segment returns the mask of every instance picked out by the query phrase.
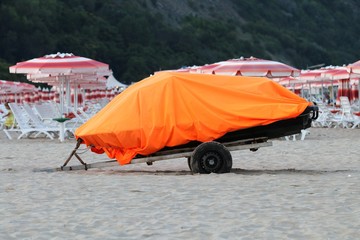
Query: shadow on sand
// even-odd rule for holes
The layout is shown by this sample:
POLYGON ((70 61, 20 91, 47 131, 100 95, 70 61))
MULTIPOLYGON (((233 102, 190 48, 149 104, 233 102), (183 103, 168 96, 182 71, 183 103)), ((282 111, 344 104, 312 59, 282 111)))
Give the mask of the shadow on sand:
MULTIPOLYGON (((353 170, 306 170, 298 169, 271 169, 273 170, 265 169, 247 169, 233 168, 229 174, 252 175, 265 175, 263 174, 272 175, 286 174, 305 175, 316 175, 329 174, 342 173, 340 172, 346 173, 357 172, 353 170)), ((171 175, 175 176, 180 175, 200 175, 192 173, 190 170, 149 170, 135 170, 101 169, 93 169, 88 171, 90 173, 114 174, 125 175, 171 175)))

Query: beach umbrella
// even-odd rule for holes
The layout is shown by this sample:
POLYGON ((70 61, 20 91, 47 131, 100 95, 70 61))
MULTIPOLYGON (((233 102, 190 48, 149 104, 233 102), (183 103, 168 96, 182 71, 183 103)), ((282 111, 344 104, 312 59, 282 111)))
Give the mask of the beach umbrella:
MULTIPOLYGON (((28 83, 20 82, 8 81, 4 80, 0 80, 0 95, 2 95, 2 97, 3 101, 16 102, 21 101, 22 97, 22 93, 35 93, 39 90, 33 85, 28 83)), ((28 99, 27 99, 27 100, 31 101, 28 99)))
MULTIPOLYGON (((350 64, 346 67, 348 72, 351 74, 355 74, 358 79, 358 85, 357 83, 358 87, 358 95, 360 92, 360 60, 355 62, 351 64, 350 64)), ((360 106, 360 97, 358 101, 359 103, 359 108, 360 106)))
POLYGON ((10 73, 18 73, 27 74, 29 79, 38 82, 49 82, 54 81, 59 83, 60 87, 60 97, 61 111, 62 115, 66 112, 64 108, 65 97, 67 104, 70 104, 70 83, 71 77, 84 75, 88 74, 93 75, 99 74, 108 75, 112 73, 109 67, 109 65, 95 60, 83 57, 77 56, 71 53, 59 53, 55 54, 52 54, 22 62, 20 62, 9 68, 10 73), (63 96, 65 92, 67 95, 63 96))
POLYGON ((29 92, 33 92, 37 91, 37 89, 34 85, 27 83, 10 81, 2 80, 0 80, 0 93, 6 93, 4 92, 12 93, 29 92))
POLYGON ((33 101, 34 103, 38 103, 40 100, 40 95, 39 90, 38 92, 34 92, 33 95, 33 101))
POLYGON ((209 74, 223 75, 242 76, 248 76, 267 77, 272 78, 294 76, 292 77, 300 75, 300 70, 280 62, 260 59, 254 57, 246 58, 242 57, 238 59, 232 59, 225 61, 218 62, 194 68, 189 71, 190 72, 209 74))
POLYGON ((290 90, 299 95, 301 95, 301 97, 305 97, 305 90, 307 90, 309 89, 307 85, 303 81, 296 79, 298 78, 292 77, 291 76, 289 77, 275 78, 271 79, 283 86, 290 90))
MULTIPOLYGON (((64 90, 65 100, 65 105, 70 106, 72 102, 76 110, 79 102, 75 99, 81 98, 81 91, 84 89, 91 89, 96 88, 101 89, 105 89, 107 81, 105 77, 102 76, 103 72, 97 72, 99 73, 87 74, 76 74, 68 75, 67 78, 68 83, 66 89, 64 90)), ((48 83, 46 84, 56 87, 57 91, 61 91, 61 81, 58 80, 59 76, 53 76, 46 74, 28 74, 27 77, 30 81, 37 82, 48 83)))
POLYGON ((101 72, 101 71, 109 73, 110 72, 108 64, 96 61, 88 58, 77 56, 71 53, 59 53, 55 54, 52 54, 22 62, 17 63, 16 65, 9 67, 10 73, 41 74, 67 75, 76 74, 81 74, 101 72))
POLYGON ((359 100, 359 95, 358 86, 359 85, 355 84, 355 82, 351 82, 350 85, 350 91, 351 89, 350 96, 350 101, 353 102, 357 100, 358 98, 359 100))
POLYGON ((112 75, 111 75, 107 78, 106 83, 106 87, 107 89, 120 88, 123 90, 127 87, 127 85, 120 82, 112 75))
POLYGON ((13 89, 16 89, 16 83, 11 81, 0 80, 0 93, 4 93, 9 91, 13 89))
MULTIPOLYGON (((356 75, 349 72, 348 72, 346 67, 333 67, 322 73, 321 74, 322 79, 326 80, 330 80, 331 82, 332 88, 334 84, 339 86, 338 92, 336 100, 337 104, 340 104, 340 100, 339 97, 342 96, 346 96, 350 98, 348 99, 352 99, 351 95, 350 83, 350 79, 354 78, 356 75)), ((334 93, 332 90, 332 95, 334 95, 334 93)), ((334 99, 334 96, 332 96, 332 99, 334 99)))
POLYGON ((285 87, 289 89, 291 89, 291 87, 295 85, 296 80, 295 78, 290 76, 290 77, 274 78, 273 77, 273 81, 274 81, 285 87))
MULTIPOLYGON (((10 73, 15 73, 28 74, 30 79, 41 81, 46 82, 48 77, 49 78, 55 77, 56 82, 59 82, 60 96, 60 111, 63 118, 69 109, 65 109, 65 100, 68 106, 71 104, 70 84, 71 77, 73 76, 84 74, 91 74, 95 75, 100 73, 108 76, 112 73, 109 67, 109 65, 95 60, 83 57, 77 56, 71 53, 56 53, 33 59, 26 61, 16 63, 16 65, 9 67, 10 73)), ((65 134, 59 134, 62 136, 65 134)), ((62 142, 64 139, 60 139, 62 142)))
POLYGON ((356 101, 354 100, 359 99, 359 90, 360 74, 358 74, 354 72, 347 66, 348 67, 344 66, 340 67, 334 67, 323 73, 322 74, 322 78, 326 80, 331 80, 336 86, 336 83, 339 87, 337 99, 337 102, 340 103, 340 101, 339 97, 342 96, 346 96, 352 101, 356 101))
POLYGON ((309 98, 311 98, 312 92, 312 90, 316 88, 320 88, 322 97, 324 95, 324 91, 323 87, 324 87, 322 75, 321 74, 327 71, 328 71, 328 69, 322 68, 321 69, 307 70, 301 70, 300 75, 296 77, 296 79, 304 84, 307 84, 309 88, 309 94, 310 94, 309 98))
POLYGON ((347 66, 346 68, 349 73, 360 74, 360 59, 359 61, 352 63, 348 65, 347 66))
POLYGON ((307 70, 301 70, 300 74, 296 78, 304 82, 319 82, 321 79, 321 74, 327 71, 328 71, 328 69, 322 68, 321 69, 307 70))
POLYGON ((93 151, 99 153, 105 153, 111 158, 116 158, 120 164, 130 163, 131 159, 138 154, 143 155, 148 155, 166 147, 176 146, 193 141, 207 142, 219 138, 227 133, 256 126, 264 126, 280 120, 295 118, 305 110, 311 103, 293 93, 270 79, 262 77, 245 77, 203 74, 197 74, 174 72, 159 72, 130 86, 117 96, 88 121, 77 129, 75 133, 77 139, 81 139, 85 145, 92 146, 93 151))

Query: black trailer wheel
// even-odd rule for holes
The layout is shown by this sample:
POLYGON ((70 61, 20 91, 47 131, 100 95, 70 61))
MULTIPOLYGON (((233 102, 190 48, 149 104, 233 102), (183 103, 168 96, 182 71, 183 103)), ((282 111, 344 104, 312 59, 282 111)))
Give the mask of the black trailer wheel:
POLYGON ((232 158, 231 154, 227 148, 220 143, 216 142, 207 142, 201 144, 195 148, 191 156, 190 161, 190 170, 194 173, 200 173, 204 174, 215 173, 227 173, 231 171, 232 165, 232 158))

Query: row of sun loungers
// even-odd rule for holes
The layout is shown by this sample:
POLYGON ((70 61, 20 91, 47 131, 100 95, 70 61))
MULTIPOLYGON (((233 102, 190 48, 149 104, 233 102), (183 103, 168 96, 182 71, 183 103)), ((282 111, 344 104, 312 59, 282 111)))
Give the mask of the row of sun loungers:
POLYGON ((345 128, 352 128, 352 129, 360 127, 360 113, 357 105, 351 105, 347 97, 340 97, 340 107, 336 108, 327 106, 321 103, 317 103, 319 108, 319 116, 317 120, 313 121, 312 125, 313 127, 334 128, 340 127, 345 128))
MULTIPOLYGON (((35 104, 31 106, 27 103, 21 104, 13 103, 9 103, 10 108, 14 116, 15 121, 13 126, 10 128, 3 128, 3 130, 8 138, 8 139, 12 139, 16 136, 17 139, 26 138, 40 138, 38 137, 53 139, 59 138, 60 132, 60 123, 54 120, 55 119, 61 117, 58 104, 54 102, 45 102, 40 104, 35 104)), ((83 108, 79 108, 75 111, 74 109, 69 109, 69 113, 72 113, 72 118, 64 123, 66 137, 72 137, 77 127, 78 127, 85 122, 101 108, 92 108, 85 112, 83 108)))
MULTIPOLYGON (((59 137, 60 123, 53 120, 61 116, 58 105, 57 103, 50 101, 38 104, 30 105, 26 103, 22 104, 10 103, 10 107, 14 115, 15 123, 11 128, 3 130, 8 138, 12 139, 16 136, 17 139, 26 138, 31 138, 43 137, 51 139, 55 139, 59 137)), ((319 117, 312 122, 312 127, 333 128, 341 127, 342 128, 360 128, 360 112, 357 105, 351 105, 347 97, 340 97, 341 106, 338 108, 330 107, 323 104, 321 102, 317 103, 319 108, 319 117)), ((81 107, 76 110, 72 109, 68 109, 72 116, 71 120, 65 122, 65 133, 68 138, 72 137, 77 127, 84 123, 104 106, 100 104, 98 105, 91 105, 91 108, 85 109, 81 107)), ((309 134, 309 130, 304 130, 298 138, 302 140, 309 134)), ((296 140, 296 135, 285 138, 288 140, 296 140)), ((2 129, 2 126, 0 122, 0 126, 2 129)))

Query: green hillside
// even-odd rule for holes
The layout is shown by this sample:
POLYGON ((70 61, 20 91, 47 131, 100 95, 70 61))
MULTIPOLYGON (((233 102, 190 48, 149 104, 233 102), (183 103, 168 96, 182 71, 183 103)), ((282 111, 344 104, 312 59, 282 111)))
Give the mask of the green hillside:
POLYGON ((180 68, 181 66, 200 65, 233 58, 254 56, 260 58, 280 61, 302 69, 312 65, 323 63, 327 65, 341 65, 351 63, 360 59, 360 42, 358 35, 360 29, 359 18, 360 3, 354 0, 335 1, 313 0, 197 0, 1 0, 0 7, 0 79, 24 79, 24 77, 8 73, 8 67, 22 61, 52 53, 65 52, 94 59, 110 64, 116 78, 125 83, 137 81, 159 70, 180 68))

